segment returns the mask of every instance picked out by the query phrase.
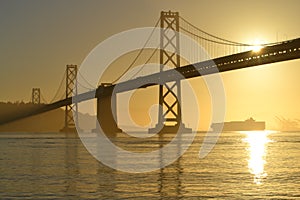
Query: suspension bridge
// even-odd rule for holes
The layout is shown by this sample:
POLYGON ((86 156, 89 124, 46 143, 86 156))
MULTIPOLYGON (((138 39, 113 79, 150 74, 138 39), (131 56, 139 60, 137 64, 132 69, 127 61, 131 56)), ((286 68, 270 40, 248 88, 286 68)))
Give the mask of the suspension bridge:
MULTIPOLYGON (((137 89, 142 87, 144 88, 157 85, 159 86, 159 102, 158 121, 156 127, 149 129, 149 132, 172 132, 178 130, 179 126, 184 131, 191 131, 182 121, 182 116, 180 104, 181 100, 181 83, 182 79, 188 79, 218 73, 267 64, 286 61, 300 58, 300 38, 284 41, 259 45, 261 49, 255 52, 256 45, 246 44, 225 39, 206 32, 192 24, 176 12, 160 12, 162 13, 154 28, 160 27, 162 31, 160 33, 160 46, 150 51, 145 51, 145 48, 140 49, 131 63, 109 84, 101 84, 95 88, 83 74, 79 73, 76 65, 68 65, 65 73, 53 98, 50 102, 46 102, 39 88, 32 89, 32 102, 36 104, 46 103, 36 109, 16 115, 9 116, 4 120, 0 121, 0 125, 63 107, 65 107, 65 125, 62 130, 66 132, 74 129, 78 111, 78 103, 93 99, 97 99, 97 118, 101 127, 104 132, 112 133, 121 132, 113 116, 116 114, 116 93, 120 93, 137 89), (180 43, 179 33, 183 33, 189 37, 205 50, 208 54, 203 54, 197 49, 191 46, 189 49, 192 63, 183 64, 179 55, 180 43), (148 62, 160 63, 160 71, 141 76, 144 67, 148 62), (144 63, 142 67, 132 75, 129 79, 120 81, 126 72, 134 67, 139 62, 144 63), (85 92, 78 93, 78 88, 85 89, 85 92), (175 52, 170 52, 165 49, 173 48, 175 52), (83 82, 78 82, 78 76, 80 76, 83 82), (168 100, 171 96, 172 101, 168 100)), ((153 35, 153 31, 145 42, 145 47, 153 35)))

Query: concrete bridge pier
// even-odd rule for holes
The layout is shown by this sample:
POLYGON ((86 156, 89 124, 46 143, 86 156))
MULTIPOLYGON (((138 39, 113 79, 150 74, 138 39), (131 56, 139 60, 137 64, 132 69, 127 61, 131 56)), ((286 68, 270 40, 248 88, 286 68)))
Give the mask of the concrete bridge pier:
POLYGON ((106 89, 102 91, 107 95, 103 95, 101 98, 97 97, 97 117, 98 123, 96 123, 96 129, 93 130, 93 132, 99 132, 99 125, 100 125, 103 132, 108 136, 114 136, 118 133, 122 132, 122 130, 118 127, 117 122, 117 115, 116 110, 117 112, 116 102, 116 98, 117 98, 115 93, 113 93, 113 89, 106 89))

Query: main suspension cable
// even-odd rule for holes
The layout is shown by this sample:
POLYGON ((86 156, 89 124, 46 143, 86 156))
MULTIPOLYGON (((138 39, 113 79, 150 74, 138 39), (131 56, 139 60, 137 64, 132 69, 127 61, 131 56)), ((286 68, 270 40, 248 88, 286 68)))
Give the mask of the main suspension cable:
POLYGON ((120 81, 121 76, 122 78, 124 74, 127 73, 127 72, 135 63, 144 50, 146 46, 150 40, 156 28, 157 28, 160 21, 160 18, 159 18, 156 23, 151 32, 148 38, 143 46, 140 50, 135 58, 131 64, 126 68, 124 72, 113 81, 112 80, 112 84, 116 83, 119 79, 120 81))

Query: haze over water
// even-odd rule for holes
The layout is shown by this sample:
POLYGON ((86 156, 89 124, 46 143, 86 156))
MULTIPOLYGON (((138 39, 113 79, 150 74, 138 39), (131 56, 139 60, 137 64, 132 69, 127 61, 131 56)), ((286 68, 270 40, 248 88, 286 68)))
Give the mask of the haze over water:
MULTIPOLYGON (((198 159, 198 153, 204 137, 204 133, 198 133, 193 144, 181 158, 166 168, 147 173, 126 173, 110 169, 99 162, 88 153, 78 138, 67 137, 60 133, 53 134, 19 133, 1 133, 0 148, 0 199, 139 199, 143 198, 158 199, 179 199, 183 198, 196 199, 202 198, 233 199, 300 199, 300 132, 268 132, 230 132, 222 133, 214 149, 203 159, 198 159)), ((144 143, 134 142, 120 136, 113 140, 117 145, 142 151, 147 151, 153 148, 158 148, 158 137, 152 137, 150 142, 144 143)), ((165 135, 164 141, 169 141, 172 135, 165 135)))

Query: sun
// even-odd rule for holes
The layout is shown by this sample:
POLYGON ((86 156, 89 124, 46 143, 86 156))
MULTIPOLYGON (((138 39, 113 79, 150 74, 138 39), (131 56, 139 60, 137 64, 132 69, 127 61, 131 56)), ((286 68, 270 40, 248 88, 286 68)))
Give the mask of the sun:
POLYGON ((251 46, 251 50, 254 52, 258 52, 264 47, 260 45, 253 45, 255 46, 251 46))
POLYGON ((250 45, 248 50, 255 52, 257 52, 261 51, 261 49, 265 46, 261 45, 265 43, 263 41, 259 39, 255 39, 254 41, 250 43, 252 45, 250 45))

